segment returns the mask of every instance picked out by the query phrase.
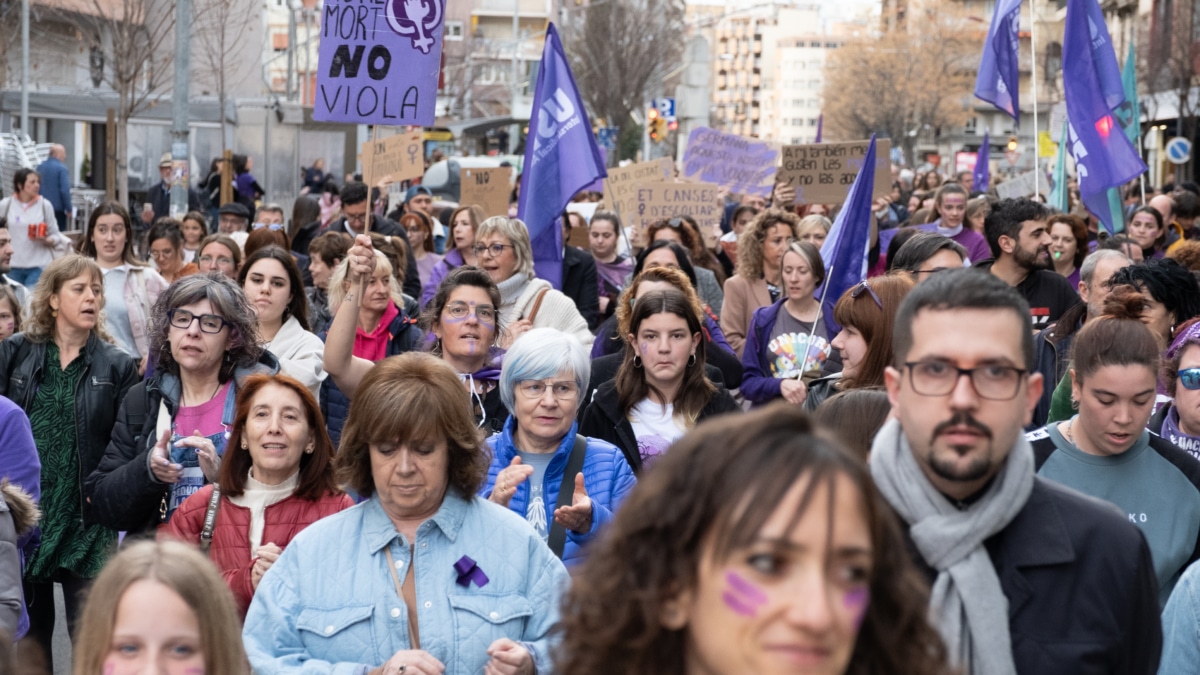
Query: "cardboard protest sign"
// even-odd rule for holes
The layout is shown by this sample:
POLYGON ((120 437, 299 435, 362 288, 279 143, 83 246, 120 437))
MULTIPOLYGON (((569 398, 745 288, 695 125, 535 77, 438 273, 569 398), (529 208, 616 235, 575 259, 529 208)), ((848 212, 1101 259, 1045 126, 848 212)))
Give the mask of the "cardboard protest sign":
MULTIPOLYGON (((782 163, 776 179, 795 189, 795 202, 810 204, 834 204, 844 202, 861 166, 870 141, 863 141, 783 146, 782 163)), ((890 169, 890 140, 880 138, 876 142, 877 152, 873 197, 877 198, 889 194, 892 183, 890 169)))
POLYGON ((605 181, 605 202, 608 208, 615 210, 626 220, 636 211, 637 205, 636 189, 642 183, 669 180, 672 176, 673 164, 670 158, 663 157, 657 160, 608 169, 608 175, 605 181))
POLYGON ((460 168, 460 205, 477 205, 482 208, 485 216, 507 215, 512 188, 511 181, 512 167, 500 167, 496 168, 460 168))
POLYGON ((361 146, 361 159, 364 171, 363 175, 369 185, 386 176, 390 176, 393 183, 422 176, 424 171, 422 131, 418 131, 392 135, 386 138, 368 141, 361 146))
MULTIPOLYGON (((1033 195, 1035 190, 1036 170, 1025 173, 994 186, 1000 199, 1027 197, 1033 195)), ((1041 182, 1042 186, 1048 189, 1049 187, 1048 181, 1044 179, 1041 182)))
POLYGON ((321 31, 317 85, 313 113, 314 120, 365 124, 431 126, 435 123, 435 106, 441 60, 445 0, 373 0, 369 3, 352 0, 326 0, 320 21, 321 31))
POLYGON ((773 189, 779 152, 772 144, 754 140, 708 128, 701 127, 693 130, 689 135, 683 161, 682 175, 691 180, 714 183, 734 193, 769 197, 773 189))
POLYGON ((638 185, 635 191, 636 208, 625 217, 627 224, 634 226, 639 241, 646 242, 645 229, 652 222, 688 214, 697 221, 702 235, 709 239, 719 226, 722 210, 717 194, 717 185, 709 183, 661 182, 645 182, 638 185))

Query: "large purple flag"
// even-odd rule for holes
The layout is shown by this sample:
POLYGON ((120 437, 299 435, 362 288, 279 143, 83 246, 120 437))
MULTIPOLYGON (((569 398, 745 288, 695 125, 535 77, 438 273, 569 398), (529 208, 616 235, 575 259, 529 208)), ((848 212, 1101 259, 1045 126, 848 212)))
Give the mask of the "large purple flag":
POLYGON ((1019 127, 1019 78, 1018 55, 1021 0, 997 0, 981 58, 974 92, 975 96, 994 105, 1011 116, 1019 127))
POLYGON ((823 289, 818 291, 818 297, 823 297, 822 312, 826 324, 840 330, 833 318, 833 308, 842 294, 866 278, 868 269, 869 235, 871 222, 876 159, 876 136, 872 134, 868 148, 846 200, 821 248, 821 254, 827 273, 823 289))
POLYGON ((1124 88, 1112 43, 1097 0, 1068 0, 1063 45, 1063 77, 1069 129, 1069 147, 1076 164, 1081 199, 1090 211, 1098 216, 1110 233, 1118 230, 1109 202, 1108 189, 1119 186, 1146 171, 1146 166, 1111 113, 1125 102, 1124 88))
POLYGON ((526 223, 529 231, 537 276, 551 282, 555 288, 561 288, 563 243, 561 214, 574 195, 598 179, 606 176, 605 161, 598 148, 592 129, 566 58, 555 26, 551 22, 547 30, 543 55, 538 74, 526 146, 517 216, 526 223))
POLYGON ((976 162, 973 172, 973 191, 987 192, 990 181, 990 141, 989 132, 985 129, 985 134, 977 155, 976 162))

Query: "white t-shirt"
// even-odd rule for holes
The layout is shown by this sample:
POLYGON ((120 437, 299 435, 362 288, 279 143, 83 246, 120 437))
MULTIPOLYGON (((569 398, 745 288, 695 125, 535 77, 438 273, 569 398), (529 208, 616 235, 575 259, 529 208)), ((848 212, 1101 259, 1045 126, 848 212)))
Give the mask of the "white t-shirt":
POLYGON ((683 420, 675 417, 672 404, 662 405, 647 398, 636 404, 629 412, 629 419, 637 441, 639 453, 645 466, 649 466, 659 456, 665 453, 670 445, 684 435, 686 430, 683 420))

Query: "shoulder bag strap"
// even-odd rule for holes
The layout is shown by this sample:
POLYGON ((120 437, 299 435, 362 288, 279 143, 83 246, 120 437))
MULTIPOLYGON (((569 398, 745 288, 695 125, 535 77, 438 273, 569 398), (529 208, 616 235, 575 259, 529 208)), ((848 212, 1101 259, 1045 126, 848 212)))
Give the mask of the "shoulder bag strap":
MULTIPOLYGON (((565 468, 554 511, 572 504, 575 476, 581 472, 586 454, 586 437, 576 433, 574 444, 565 468)), ((548 539, 548 544, 555 556, 561 559, 564 551, 566 535, 565 527, 554 521, 553 512, 548 516, 552 524, 548 539)))
POLYGON ((211 546, 215 521, 219 507, 221 494, 218 486, 213 483, 212 493, 206 511, 203 523, 203 528, 200 535, 200 546, 201 552, 207 555, 211 546))
POLYGON ((531 312, 525 317, 531 324, 534 322, 539 311, 544 298, 550 289, 542 289, 537 296, 531 312))

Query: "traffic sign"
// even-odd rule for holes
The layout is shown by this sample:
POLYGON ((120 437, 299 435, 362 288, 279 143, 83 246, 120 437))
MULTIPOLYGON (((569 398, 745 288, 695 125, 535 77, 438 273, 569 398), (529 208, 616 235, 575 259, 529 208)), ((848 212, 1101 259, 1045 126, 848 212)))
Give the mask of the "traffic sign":
POLYGON ((1165 150, 1168 161, 1174 164, 1179 165, 1187 163, 1191 157, 1192 144, 1187 138, 1181 137, 1174 137, 1167 141, 1165 150))
POLYGON ((660 98, 655 100, 655 108, 657 108, 662 116, 669 122, 676 120, 676 103, 674 98, 660 98))

